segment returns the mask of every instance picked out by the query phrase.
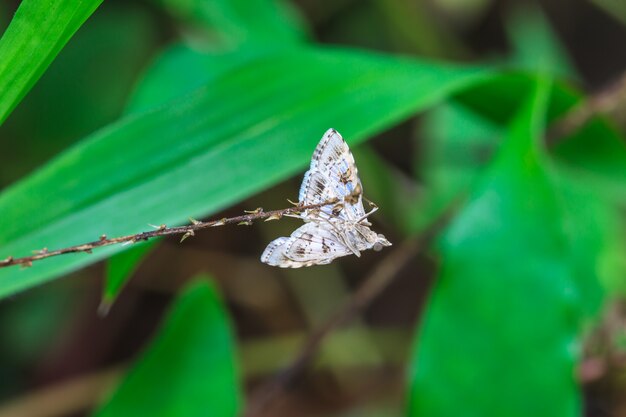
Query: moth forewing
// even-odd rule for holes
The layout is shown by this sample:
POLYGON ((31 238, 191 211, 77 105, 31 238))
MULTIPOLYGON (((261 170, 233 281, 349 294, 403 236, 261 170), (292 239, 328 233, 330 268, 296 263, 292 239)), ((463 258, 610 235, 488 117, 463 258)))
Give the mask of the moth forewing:
POLYGON ((385 237, 374 232, 369 227, 368 216, 377 210, 376 206, 366 214, 362 201, 363 190, 354 158, 342 136, 335 129, 329 129, 319 142, 313 154, 309 169, 305 174, 299 192, 299 205, 303 206, 331 202, 317 209, 303 211, 298 217, 305 221, 304 225, 295 230, 290 237, 281 237, 271 242, 261 256, 261 261, 270 265, 288 268, 327 264, 338 257, 354 254, 360 256, 361 251, 391 245, 385 237))

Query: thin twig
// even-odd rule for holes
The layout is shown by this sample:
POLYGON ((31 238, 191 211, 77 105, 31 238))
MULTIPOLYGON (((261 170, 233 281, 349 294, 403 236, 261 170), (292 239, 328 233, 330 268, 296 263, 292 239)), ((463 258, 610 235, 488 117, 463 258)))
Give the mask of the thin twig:
POLYGON ((604 88, 593 94, 586 100, 574 107, 563 116, 554 122, 550 128, 547 135, 549 144, 553 145, 560 140, 574 133, 583 126, 596 115, 610 115, 617 112, 626 102, 626 71, 613 82, 604 88))
POLYGON ((342 324, 350 320, 357 313, 372 302, 393 280, 401 269, 421 250, 429 244, 433 239, 448 223, 457 207, 456 201, 450 207, 421 234, 415 238, 411 238, 403 242, 381 261, 371 273, 366 278, 351 297, 330 317, 310 334, 296 357, 290 364, 267 383, 259 388, 253 395, 245 415, 249 417, 262 417, 275 399, 279 398, 293 380, 300 374, 315 355, 326 338, 331 333, 342 324))
POLYGON ((307 205, 300 205, 283 209, 265 212, 260 208, 244 215, 205 222, 191 219, 192 224, 184 226, 175 227, 157 226, 155 230, 113 238, 108 238, 103 234, 99 240, 69 247, 53 250, 43 249, 38 251, 35 255, 18 258, 10 257, 0 261, 0 268, 18 265, 29 267, 35 261, 64 254, 81 252, 90 253, 96 248, 116 244, 128 244, 151 239, 156 237, 172 235, 184 235, 181 240, 194 235, 196 231, 212 227, 234 224, 243 225, 250 225, 253 221, 262 219, 271 220, 277 220, 284 216, 296 215, 306 210, 314 210, 329 205, 337 203, 337 198, 322 203, 307 205))

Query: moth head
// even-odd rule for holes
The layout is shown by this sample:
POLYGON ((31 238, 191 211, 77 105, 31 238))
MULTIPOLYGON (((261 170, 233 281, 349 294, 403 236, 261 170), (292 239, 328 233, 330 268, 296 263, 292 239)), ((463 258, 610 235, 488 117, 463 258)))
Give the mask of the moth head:
POLYGON ((376 241, 375 241, 373 246, 373 250, 378 251, 382 250, 383 247, 392 245, 385 237, 384 235, 380 234, 379 233, 376 237, 376 241))

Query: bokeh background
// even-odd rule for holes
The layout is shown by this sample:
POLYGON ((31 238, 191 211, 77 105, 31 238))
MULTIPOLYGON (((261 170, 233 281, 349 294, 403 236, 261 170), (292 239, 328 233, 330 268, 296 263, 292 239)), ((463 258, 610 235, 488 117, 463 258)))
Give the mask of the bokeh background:
MULTIPOLYGON (((598 146, 594 135, 563 151, 577 162, 597 153, 588 165, 609 179, 612 203, 585 193, 578 201, 596 200, 601 208, 568 202, 583 221, 555 242, 584 241, 596 223, 610 226, 611 240, 598 233, 590 239, 596 243, 580 248, 589 264, 580 268, 576 261, 536 263, 533 253, 547 254, 552 246, 529 238, 498 241, 509 250, 506 259, 481 259, 490 246, 477 239, 477 251, 454 252, 456 229, 446 234, 451 221, 469 216, 460 201, 450 216, 446 207, 451 200, 476 201, 486 185, 475 186, 475 179, 495 166, 497 143, 517 137, 508 117, 497 123, 444 100, 424 113, 402 117, 359 135, 369 142, 353 146, 366 194, 382 208, 373 217, 374 228, 395 243, 392 249, 339 259, 329 266, 286 271, 260 264, 258 257, 271 238, 287 235, 299 224, 294 220, 210 229, 180 244, 178 238, 166 238, 71 272, 58 279, 5 297, 0 303, 0 416, 41 416, 126 415, 238 415, 307 416, 358 416, 445 415, 445 410, 456 409, 455 415, 547 415, 557 409, 565 415, 626 416, 624 360, 623 250, 626 157, 623 149, 626 55, 626 3, 616 0, 571 1, 429 0, 293 0, 286 4, 261 0, 230 10, 229 1, 126 1, 106 0, 68 42, 37 83, 0 128, 0 189, 6 196, 17 183, 95 131, 150 107, 150 97, 136 93, 164 50, 182 43, 219 63, 221 52, 248 54, 284 47, 292 28, 307 42, 325 48, 343 47, 458 65, 478 65, 498 71, 523 71, 525 77, 554 77, 565 91, 585 91, 591 105, 566 105, 560 116, 588 110, 605 114, 615 136, 615 148, 598 146), (436 280, 450 280, 475 265, 497 269, 502 263, 511 270, 537 267, 551 279, 564 267, 586 275, 595 284, 573 290, 563 282, 554 292, 573 294, 563 306, 549 310, 541 282, 525 287, 512 279, 510 292, 530 291, 522 297, 509 297, 507 287, 467 287, 466 298, 476 297, 487 316, 469 314, 468 319, 499 316, 497 325, 531 334, 538 320, 555 321, 555 328, 568 328, 556 355, 518 357, 519 351, 552 351, 550 338, 530 341, 527 350, 507 331, 493 335, 504 341, 495 356, 465 338, 463 321, 441 339, 426 328, 425 356, 420 356, 422 318, 429 306, 435 311, 464 301, 452 299, 429 305, 432 295, 445 300, 445 289, 434 292, 436 280), (382 265, 385 286, 360 308, 352 310, 348 302, 382 265), (450 343, 477 350, 472 363, 493 363, 485 375, 456 361, 450 343), (200 413, 174 405, 153 410, 142 399, 160 396, 187 404, 205 401, 200 413), (490 401, 467 400, 466 384, 477 387, 490 401), (348 310, 351 317, 320 333, 338 312, 348 310), (449 356, 453 372, 438 367, 434 352, 449 356), (309 352, 312 334, 323 334, 323 341, 309 352), (198 385, 224 390, 212 399, 198 385), (111 304, 103 315, 102 299, 105 286, 111 304), (584 309, 593 304, 583 318, 563 309, 584 309), (191 358, 190 372, 186 375, 180 357, 191 358), (537 368, 532 376, 518 374, 518 369, 537 368), (122 379, 126 390, 110 397, 122 379), (403 250, 411 253, 397 262, 392 258, 403 250), (419 364, 435 364, 422 376, 419 364), (296 367, 292 364, 305 351, 305 360, 296 367), (533 404, 533 408, 515 407, 518 401, 533 404), (547 398, 535 397, 537 391, 551 393, 547 398), (453 374, 466 382, 448 381, 453 374), (206 350, 219 345, 220 353, 206 350), (205 336, 199 329, 216 331, 205 336)), ((279 209, 296 197, 303 169, 289 179, 275 178, 253 194, 205 212, 210 218, 230 217, 255 208, 279 209)), ((498 113, 498 89, 508 90, 521 108, 530 88, 519 91, 507 84, 463 99, 490 114, 498 113)), ((553 195, 540 181, 522 184, 511 200, 520 220, 538 204, 529 194, 553 195)), ((320 132, 313 137, 299 138, 294 130, 290 141, 306 140, 302 154, 310 155, 319 137, 328 127, 314 113, 306 132, 320 132)), ((181 78, 206 70, 202 63, 174 59, 181 78)), ((20 1, 0 2, 0 27, 7 27, 20 1)), ((552 219, 527 223, 537 236, 551 233, 552 219)), ((93 230, 109 234, 108 224, 125 213, 116 213, 109 219, 93 218, 93 230)), ((131 232, 162 222, 146 211, 131 232)), ((174 98, 166 78, 154 81, 152 88, 174 98)), ((224 161, 223 177, 246 161, 235 159, 224 161)), ((13 207, 12 221, 36 222, 13 207)), ((271 106, 270 102, 250 100, 250 108, 271 106)), ((432 326, 451 322, 433 313, 432 326)), ((504 235, 516 236, 517 228, 503 225, 504 235)), ((118 146, 114 157, 124 160, 127 150, 118 146)), ((242 86, 238 95, 257 94, 242 86)), ((569 178, 574 184, 586 176, 577 174, 569 178)), ((141 166, 143 157, 124 162, 141 166)), ((481 225, 480 215, 467 224, 481 225)), ((67 236, 67 245, 79 243, 67 236)))

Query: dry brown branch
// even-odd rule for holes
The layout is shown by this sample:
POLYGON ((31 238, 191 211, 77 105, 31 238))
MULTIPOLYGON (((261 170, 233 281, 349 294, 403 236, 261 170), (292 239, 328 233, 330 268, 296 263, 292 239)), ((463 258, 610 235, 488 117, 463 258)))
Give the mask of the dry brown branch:
POLYGON ((311 210, 318 209, 324 206, 337 203, 336 198, 322 203, 309 205, 299 205, 288 208, 266 212, 259 208, 244 215, 205 222, 202 222, 192 219, 190 225, 169 228, 165 225, 156 226, 154 230, 113 238, 108 238, 103 234, 99 240, 69 247, 53 250, 43 249, 38 251, 35 255, 18 258, 10 257, 0 261, 0 268, 18 265, 29 267, 35 261, 64 254, 81 252, 90 253, 96 248, 116 244, 128 244, 148 240, 156 237, 174 235, 183 235, 181 241, 194 235, 196 231, 212 227, 234 224, 243 225, 250 225, 254 221, 262 219, 269 220, 277 220, 284 216, 296 215, 305 210, 311 210))

